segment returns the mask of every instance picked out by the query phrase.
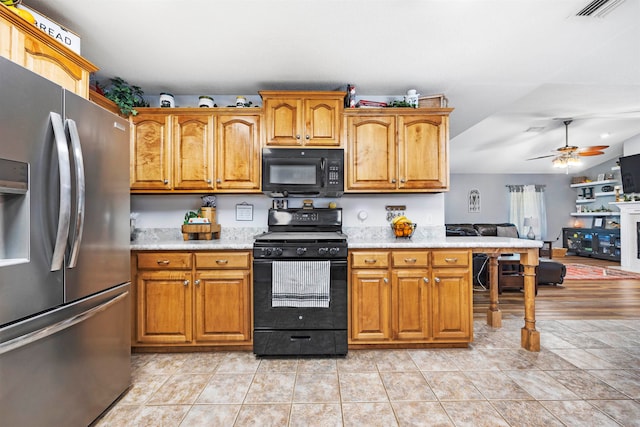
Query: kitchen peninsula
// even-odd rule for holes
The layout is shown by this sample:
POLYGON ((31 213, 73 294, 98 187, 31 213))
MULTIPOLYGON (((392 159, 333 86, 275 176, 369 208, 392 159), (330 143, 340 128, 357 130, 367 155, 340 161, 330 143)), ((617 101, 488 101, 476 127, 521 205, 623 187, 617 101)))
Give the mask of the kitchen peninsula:
MULTIPOLYGON (((538 263, 538 252, 541 242, 523 239, 496 237, 445 237, 438 227, 418 229, 411 239, 396 239, 387 227, 355 227, 344 230, 348 236, 349 256, 350 319, 349 348, 420 346, 465 346, 473 340, 471 260, 472 252, 489 254, 491 283, 497 284, 497 258, 504 253, 518 253, 524 269, 524 325, 521 331, 521 346, 530 351, 540 351, 540 334, 535 328, 535 268, 538 263), (375 313, 357 311, 363 309, 372 310, 374 301, 392 305, 389 298, 401 298, 397 285, 392 292, 389 286, 389 276, 396 285, 405 284, 404 289, 414 306, 421 303, 417 322, 412 315, 390 318, 389 311, 379 310, 375 313), (380 284, 380 297, 362 297, 357 291, 362 290, 361 281, 380 284), (423 299, 415 301, 416 292, 423 292, 413 285, 419 282, 429 286, 423 299), (380 324, 374 332, 369 324, 363 324, 363 319, 373 318, 380 324), (405 329, 411 322, 424 324, 428 330, 405 329), (459 304, 450 304, 457 297, 459 304), (433 313, 441 317, 433 319, 433 313)), ((160 331, 147 333, 149 307, 142 302, 140 291, 134 295, 137 324, 133 336, 133 347, 143 349, 145 345, 171 347, 176 346, 233 345, 237 348, 250 349, 251 250, 254 236, 264 230, 257 228, 230 228, 222 231, 220 240, 184 241, 178 229, 156 233, 140 230, 132 245, 132 279, 138 290, 145 288, 144 281, 154 271, 162 271, 161 280, 174 280, 174 291, 180 294, 179 301, 172 300, 182 314, 182 327, 170 335, 160 331), (213 266, 227 274, 227 283, 235 283, 224 305, 234 308, 218 315, 218 324, 225 324, 228 329, 216 334, 206 334, 206 325, 211 325, 197 313, 205 299, 199 285, 213 266), (191 306, 191 284, 195 286, 195 310, 191 306), (191 324, 195 324, 195 339, 192 335, 191 324), (141 265, 141 259, 152 264, 141 265)), ((502 317, 499 306, 497 286, 491 286, 487 323, 493 327, 501 327, 502 317)))

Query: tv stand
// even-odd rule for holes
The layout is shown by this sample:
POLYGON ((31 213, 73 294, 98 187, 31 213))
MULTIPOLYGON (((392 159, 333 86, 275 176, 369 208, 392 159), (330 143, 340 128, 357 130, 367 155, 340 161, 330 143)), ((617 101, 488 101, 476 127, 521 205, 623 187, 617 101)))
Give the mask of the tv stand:
POLYGON ((620 229, 590 228, 562 228, 563 242, 563 247, 576 255, 614 261, 621 261, 620 229))

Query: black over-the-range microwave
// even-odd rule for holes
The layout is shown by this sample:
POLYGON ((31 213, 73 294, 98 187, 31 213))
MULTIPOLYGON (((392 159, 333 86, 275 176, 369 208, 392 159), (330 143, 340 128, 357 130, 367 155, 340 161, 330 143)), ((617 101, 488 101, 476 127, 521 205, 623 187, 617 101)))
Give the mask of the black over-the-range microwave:
POLYGON ((344 149, 268 148, 263 148, 262 155, 262 190, 267 196, 274 197, 341 197, 344 192, 344 149))

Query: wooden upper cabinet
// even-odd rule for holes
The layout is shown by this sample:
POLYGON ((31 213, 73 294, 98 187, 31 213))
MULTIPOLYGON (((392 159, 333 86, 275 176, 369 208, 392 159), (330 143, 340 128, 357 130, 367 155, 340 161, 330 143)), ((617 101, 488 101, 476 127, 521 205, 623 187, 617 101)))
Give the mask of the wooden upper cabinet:
POLYGON ((439 192, 448 190, 449 182, 448 151, 448 115, 451 109, 438 109, 434 111, 422 111, 408 108, 401 112, 391 112, 387 110, 359 111, 349 110, 345 115, 347 150, 347 192, 399 191, 408 192, 439 192))
POLYGON ((308 146, 313 147, 340 146, 341 116, 343 108, 345 92, 296 92, 262 91, 258 93, 263 97, 266 125, 266 136, 265 145, 270 146, 308 146))
POLYGON ((395 142, 395 117, 376 116, 370 117, 349 116, 347 120, 347 182, 346 186, 347 190, 393 190, 397 189, 396 180, 396 160, 397 150, 395 142))
POLYGON ((0 55, 58 84, 68 90, 86 98, 89 98, 89 84, 90 74, 98 70, 96 66, 32 25, 5 7, 0 7, 0 55))
POLYGON ((139 114, 131 117, 132 128, 131 139, 131 191, 137 193, 178 192, 183 193, 210 191, 254 193, 260 192, 260 169, 261 114, 255 111, 237 112, 231 109, 159 108, 138 108, 139 114))
POLYGON ((194 189, 209 190, 214 188, 213 177, 213 166, 214 144, 213 134, 214 120, 212 114, 178 114, 172 117, 173 127, 174 165, 174 189, 194 189))
POLYGON ((399 115, 397 119, 398 127, 398 156, 399 178, 398 189, 448 189, 449 182, 448 157, 448 117, 439 115, 399 115))
POLYGON ((261 186, 260 125, 261 116, 257 114, 235 115, 221 115, 217 117, 216 134, 216 180, 215 185, 218 190, 228 190, 259 191, 261 186))
POLYGON ((170 132, 170 118, 167 114, 155 113, 141 113, 136 116, 131 116, 130 119, 132 124, 130 150, 130 182, 132 190, 168 190, 172 188, 172 152, 170 132))

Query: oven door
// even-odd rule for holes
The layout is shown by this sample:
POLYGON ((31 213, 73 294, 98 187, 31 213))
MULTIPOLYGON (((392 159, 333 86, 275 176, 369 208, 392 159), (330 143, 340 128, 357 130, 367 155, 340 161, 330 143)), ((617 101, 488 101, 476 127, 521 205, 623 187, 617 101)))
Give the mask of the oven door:
POLYGON ((253 283, 254 307, 254 330, 264 329, 277 330, 306 330, 319 329, 330 330, 347 328, 347 260, 331 260, 330 269, 330 300, 328 308, 306 307, 272 307, 272 270, 273 260, 254 260, 254 279, 253 283))

